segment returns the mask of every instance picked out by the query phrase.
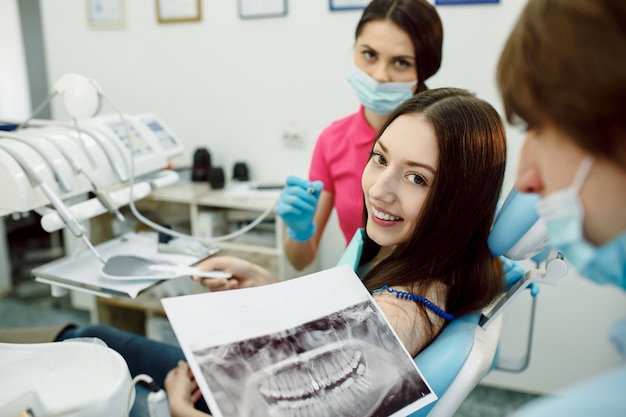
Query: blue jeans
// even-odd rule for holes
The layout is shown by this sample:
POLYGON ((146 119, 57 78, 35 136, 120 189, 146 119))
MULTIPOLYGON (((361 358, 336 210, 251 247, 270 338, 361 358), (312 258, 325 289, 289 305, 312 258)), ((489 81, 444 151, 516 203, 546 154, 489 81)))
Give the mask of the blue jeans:
MULTIPOLYGON (((181 348, 155 341, 142 336, 127 332, 102 324, 77 328, 70 328, 63 331, 57 339, 59 341, 72 338, 87 337, 92 337, 100 339, 110 348, 119 353, 126 361, 132 377, 141 374, 149 375, 159 387, 163 387, 165 378, 168 372, 177 366, 179 360, 186 360, 181 348)), ((129 417, 150 417, 147 402, 147 397, 150 391, 144 384, 136 385, 136 399, 129 417)), ((205 402, 202 398, 196 405, 196 409, 209 412, 205 402)))

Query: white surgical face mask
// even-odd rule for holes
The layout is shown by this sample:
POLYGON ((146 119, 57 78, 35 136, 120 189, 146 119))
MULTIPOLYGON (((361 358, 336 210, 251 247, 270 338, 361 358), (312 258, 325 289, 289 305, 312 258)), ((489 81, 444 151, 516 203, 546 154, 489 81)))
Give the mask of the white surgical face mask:
POLYGON ((600 247, 596 247, 585 240, 583 228, 584 212, 579 196, 580 190, 593 164, 593 158, 589 156, 582 160, 571 186, 551 194, 536 204, 539 215, 546 223, 550 236, 550 245, 559 250, 581 275, 601 284, 609 283, 626 290, 626 233, 600 247))
POLYGON ((417 81, 405 82, 378 82, 363 71, 355 66, 348 79, 352 86, 361 104, 368 109, 380 115, 388 115, 397 107, 412 96, 417 81))

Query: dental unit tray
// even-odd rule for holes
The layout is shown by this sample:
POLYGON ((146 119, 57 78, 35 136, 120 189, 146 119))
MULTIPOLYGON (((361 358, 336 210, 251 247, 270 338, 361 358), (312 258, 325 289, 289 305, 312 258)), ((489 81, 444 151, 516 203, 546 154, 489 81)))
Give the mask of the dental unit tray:
MULTIPOLYGON (((111 280, 101 276, 102 263, 87 249, 86 249, 73 255, 64 257, 36 268, 30 271, 35 280, 52 286, 82 291, 105 297, 119 296, 135 298, 141 293, 163 281, 154 279, 136 280, 111 280)), ((97 250, 105 260, 117 255, 126 255, 131 254, 150 259, 157 259, 162 262, 180 265, 191 266, 217 251, 208 249, 205 253, 195 256, 184 254, 167 253, 159 252, 156 233, 138 233, 130 232, 96 246, 97 250)))

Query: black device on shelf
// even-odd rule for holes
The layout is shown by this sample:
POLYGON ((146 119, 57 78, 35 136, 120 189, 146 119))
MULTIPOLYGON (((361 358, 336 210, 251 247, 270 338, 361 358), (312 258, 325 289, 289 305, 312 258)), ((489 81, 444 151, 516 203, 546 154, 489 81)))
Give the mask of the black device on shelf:
POLYGON ((212 167, 209 172, 209 176, 208 180, 210 184, 212 189, 220 189, 224 188, 225 184, 225 176, 223 168, 219 167, 212 167))
POLYGON ((203 147, 196 149, 193 157, 192 176, 192 181, 197 182, 204 182, 209 180, 209 175, 211 168, 211 156, 207 148, 203 147))
POLYGON ((240 181, 248 181, 249 179, 249 172, 247 164, 243 162, 237 162, 234 164, 233 171, 233 179, 240 181))

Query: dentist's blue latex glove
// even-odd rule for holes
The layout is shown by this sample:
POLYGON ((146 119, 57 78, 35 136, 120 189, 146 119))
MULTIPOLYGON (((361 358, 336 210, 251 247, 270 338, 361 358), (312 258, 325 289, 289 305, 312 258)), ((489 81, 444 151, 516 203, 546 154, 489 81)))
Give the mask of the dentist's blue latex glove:
POLYGON ((276 212, 286 224, 288 228, 287 232, 289 237, 296 241, 307 241, 313 236, 316 230, 316 226, 313 220, 320 195, 324 184, 320 181, 311 182, 295 176, 288 176, 285 187, 281 193, 276 212))
MULTIPOLYGON (((521 266, 518 262, 509 259, 504 256, 500 256, 503 267, 505 273, 506 287, 508 289, 515 284, 518 280, 522 279, 526 271, 521 266)), ((528 285, 532 297, 535 297, 539 292, 539 285, 535 282, 533 282, 528 285)))

